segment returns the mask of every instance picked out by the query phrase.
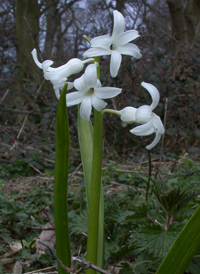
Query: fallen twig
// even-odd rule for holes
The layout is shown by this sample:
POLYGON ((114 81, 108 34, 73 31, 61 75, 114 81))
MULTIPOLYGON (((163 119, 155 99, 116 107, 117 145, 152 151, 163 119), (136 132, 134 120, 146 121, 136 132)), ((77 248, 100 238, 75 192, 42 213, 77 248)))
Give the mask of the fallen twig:
MULTIPOLYGON (((23 273, 26 274, 30 274, 39 273, 37 272, 52 270, 56 268, 56 266, 51 266, 53 267, 47 267, 39 270, 35 270, 30 272, 23 273)), ((49 273, 47 274, 53 273, 53 272, 47 272, 49 273)), ((54 272, 54 273, 56 273, 58 272, 54 272)))
POLYGON ((88 269, 90 268, 102 274, 110 274, 110 272, 108 272, 105 270, 104 270, 101 268, 95 265, 90 262, 88 262, 80 258, 76 257, 72 257, 72 261, 75 261, 79 263, 84 269, 88 269))
POLYGON ((7 95, 9 91, 9 89, 7 89, 0 102, 0 106, 1 105, 7 95))
MULTIPOLYGON (((110 272, 108 272, 105 270, 95 265, 90 262, 88 262, 80 258, 76 257, 72 257, 71 259, 72 261, 72 265, 74 265, 73 262, 76 262, 80 264, 81 265, 81 269, 89 269, 89 268, 94 270, 102 274, 110 274, 110 272)), ((52 249, 51 247, 50 247, 45 243, 40 240, 38 240, 38 244, 39 243, 43 245, 48 248, 48 249, 54 258, 55 258, 62 268, 71 273, 78 273, 76 269, 72 269, 65 266, 57 257, 55 253, 52 249)))

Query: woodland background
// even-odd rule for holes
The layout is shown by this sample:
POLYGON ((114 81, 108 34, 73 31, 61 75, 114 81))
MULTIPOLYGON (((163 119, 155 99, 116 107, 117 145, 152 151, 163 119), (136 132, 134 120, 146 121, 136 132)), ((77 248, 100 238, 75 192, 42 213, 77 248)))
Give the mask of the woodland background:
MULTIPOLYGON (((199 188, 200 172, 199 164, 200 153, 200 0, 121 0, 115 1, 99 0, 0 0, 0 169, 0 233, 0 265, 10 251, 9 243, 14 240, 21 240, 23 248, 11 258, 15 261, 20 259, 25 271, 41 268, 55 263, 50 260, 51 254, 35 259, 35 248, 32 244, 32 238, 37 237, 40 230, 30 231, 26 227, 43 225, 53 217, 52 192, 55 157, 55 125, 57 102, 52 85, 43 79, 42 71, 33 62, 31 52, 33 48, 37 49, 40 62, 49 59, 54 61, 53 67, 62 65, 75 56, 81 58, 83 53, 90 45, 83 37, 85 33, 90 39, 99 35, 111 34, 113 10, 117 9, 124 15, 127 29, 136 29, 141 36, 134 42, 140 49, 142 54, 141 60, 134 60, 128 56, 124 56, 118 77, 114 78, 109 77, 109 58, 101 57, 101 84, 119 87, 123 90, 119 97, 107 101, 109 108, 121 109, 128 105, 137 107, 143 104, 151 104, 151 97, 141 86, 142 81, 148 82, 156 86, 160 93, 160 102, 155 111, 161 118, 165 125, 164 139, 148 154, 145 147, 155 136, 141 137, 132 135, 129 131, 132 127, 123 128, 119 118, 110 114, 104 115, 104 145, 103 182, 105 189, 105 206, 107 245, 106 258, 108 266, 116 264, 133 249, 135 253, 126 258, 122 273, 153 273, 183 226, 199 203, 200 186, 199 188), (169 219, 167 208, 160 197, 165 197, 175 212, 173 220, 169 219), (157 179, 162 191, 153 193, 153 184, 157 179), (173 204, 172 197, 181 197, 186 200, 173 204), (185 205, 195 197, 195 203, 185 205), (180 214, 175 224, 173 223, 180 209, 180 214), (151 221, 160 220, 159 226, 151 221), (138 213, 134 220, 133 211, 138 213), (134 226, 134 234, 129 234, 134 226), (149 204, 144 202, 149 197, 149 204), (135 237, 138 242, 131 241, 135 237), (158 177, 158 167, 161 173, 158 177)), ((77 107, 68 108, 70 124, 70 170, 69 213, 73 242, 72 247, 75 253, 81 241, 80 253, 85 252, 87 224, 86 202, 84 198, 84 184, 77 133, 77 107)), ((200 273, 200 261, 195 261, 187 273, 200 273)), ((13 260, 10 268, 6 263, 5 273, 10 272, 13 267, 13 260)))
MULTIPOLYGON (((44 81, 42 73, 34 63, 30 54, 33 48, 38 49, 40 61, 48 59, 53 60, 55 67, 63 64, 73 57, 82 58, 82 53, 89 47, 89 43, 83 38, 84 33, 90 38, 105 34, 111 34, 112 24, 112 11, 117 8, 126 18, 126 29, 137 29, 140 36, 135 42, 141 50, 142 58, 136 61, 124 56, 119 76, 114 79, 109 76, 108 71, 109 58, 101 58, 101 78, 102 84, 120 87, 124 90, 121 95, 109 103, 109 107, 120 109, 128 105, 136 106, 151 103, 148 93, 140 86, 142 81, 149 82, 156 86, 160 92, 161 100, 156 112, 163 119, 166 115, 166 131, 163 152, 186 153, 199 153, 199 141, 200 133, 199 126, 200 104, 200 49, 200 4, 198 0, 187 0, 125 1, 84 1, 76 0, 70 1, 56 0, 41 1, 31 0, 5 1, 1 0, 0 13, 0 59, 1 63, 0 90, 0 118, 1 158, 2 162, 9 161, 9 157, 18 157, 18 153, 30 153, 30 143, 38 147, 48 140, 47 149, 54 144, 55 115, 57 103, 51 83, 44 81)), ((127 128, 122 128, 117 117, 107 115, 105 121, 105 148, 117 157, 137 153, 138 148, 145 147, 149 140, 131 135, 127 128)), ((72 142, 76 145, 76 111, 69 107, 72 142)))

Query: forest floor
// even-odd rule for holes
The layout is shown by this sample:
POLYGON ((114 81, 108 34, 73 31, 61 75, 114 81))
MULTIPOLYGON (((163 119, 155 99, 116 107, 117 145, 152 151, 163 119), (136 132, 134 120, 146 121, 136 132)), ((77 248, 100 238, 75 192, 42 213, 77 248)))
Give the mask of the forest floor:
MULTIPOLYGON (((106 269, 115 273, 124 273, 125 269, 130 268, 133 273, 146 273, 146 269, 151 271, 156 269, 159 259, 161 260, 166 253, 174 239, 170 239, 171 235, 169 230, 169 238, 165 241, 161 240, 161 246, 154 247, 154 242, 143 253, 143 258, 140 251, 136 256, 127 246, 127 239, 129 239, 129 246, 134 245, 136 249, 138 243, 133 243, 129 233, 135 227, 137 234, 144 235, 144 228, 137 225, 138 221, 132 220, 133 212, 142 210, 144 217, 139 219, 143 227, 149 219, 160 220, 161 232, 165 231, 166 216, 164 206, 158 202, 153 191, 155 186, 160 186, 160 195, 167 195, 171 191, 179 189, 190 197, 179 211, 176 223, 172 225, 177 236, 180 230, 200 203, 200 172, 199 155, 195 155, 194 159, 190 158, 188 154, 179 155, 176 159, 169 157, 152 156, 151 165, 147 156, 142 153, 138 162, 128 159, 122 162, 107 160, 103 162, 102 177, 105 199, 105 214, 106 250, 105 254, 106 262, 106 269), (150 187, 148 191, 148 203, 146 202, 147 188, 148 183, 150 187), (148 261, 148 267, 142 263, 144 259, 148 261), (124 235, 122 239, 121 232, 124 235)), ((0 189, 1 202, 0 209, 0 229, 1 233, 0 242, 0 273, 50 273, 56 270, 56 262, 49 250, 40 244, 39 240, 49 245, 55 251, 55 236, 53 228, 53 159, 47 167, 41 169, 45 156, 40 157, 36 154, 35 158, 29 159, 23 158, 5 162, 1 166, 0 189)), ((73 255, 85 258, 87 230, 87 209, 83 174, 81 162, 76 168, 73 160, 69 175, 69 197, 68 201, 70 226, 71 244, 73 255)), ((197 267, 200 269, 199 261, 194 261, 189 273, 196 273, 197 267)), ((155 237, 158 241, 158 233, 155 229, 155 237)), ((143 245, 147 247, 148 243, 144 241, 143 245)), ((145 237, 149 237, 147 230, 145 237)), ((146 225, 152 226, 152 223, 146 225)))

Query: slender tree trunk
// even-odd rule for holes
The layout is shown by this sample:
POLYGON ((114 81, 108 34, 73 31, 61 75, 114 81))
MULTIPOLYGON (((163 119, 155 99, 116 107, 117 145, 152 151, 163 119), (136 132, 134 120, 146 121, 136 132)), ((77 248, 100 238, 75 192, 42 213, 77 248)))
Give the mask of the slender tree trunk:
POLYGON ((116 10, 117 10, 123 14, 124 12, 126 0, 117 0, 116 3, 116 10))
POLYGON ((200 36, 199 23, 200 25, 200 0, 188 0, 185 9, 183 7, 182 1, 180 0, 166 0, 167 4, 168 4, 171 20, 172 31, 172 35, 174 39, 173 45, 175 50, 180 47, 181 43, 187 44, 185 43, 187 43, 191 45, 195 38, 199 40, 200 36))
POLYGON ((191 44, 195 38, 196 39, 199 41, 200 41, 200 31, 199 27, 200 19, 200 0, 188 0, 187 3, 184 13, 185 21, 186 21, 187 35, 188 42, 191 44))
POLYGON ((60 14, 59 16, 57 5, 58 5, 58 1, 52 0, 45 0, 46 8, 47 9, 46 14, 46 22, 47 24, 45 41, 44 52, 44 57, 45 59, 49 59, 51 58, 53 53, 54 39, 57 28, 60 23, 60 14))
POLYGON ((16 35, 17 41, 16 45, 17 57, 17 69, 18 67, 17 80, 19 90, 23 89, 25 83, 27 83, 27 80, 34 81, 37 85, 39 82, 39 74, 31 55, 32 48, 38 47, 39 24, 40 8, 37 0, 16 0, 16 14, 15 12, 16 20, 16 35))
POLYGON ((185 23, 183 13, 183 7, 181 1, 182 0, 167 0, 167 2, 169 9, 171 19, 172 35, 174 39, 173 40, 173 45, 174 49, 176 49, 178 45, 179 48, 180 43, 185 43, 186 41, 185 23))

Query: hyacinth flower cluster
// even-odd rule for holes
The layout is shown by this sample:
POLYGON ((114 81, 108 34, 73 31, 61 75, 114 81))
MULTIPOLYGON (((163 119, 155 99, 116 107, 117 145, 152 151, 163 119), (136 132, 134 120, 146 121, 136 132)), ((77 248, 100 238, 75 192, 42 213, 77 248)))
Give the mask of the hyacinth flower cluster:
POLYGON ((92 58, 81 61, 80 59, 74 58, 69 61, 65 64, 57 68, 52 68, 53 61, 49 60, 40 63, 37 57, 36 49, 32 50, 32 55, 35 62, 38 67, 43 70, 44 78, 51 81, 57 98, 59 99, 61 90, 66 82, 68 83, 68 90, 74 88, 77 90, 66 94, 67 107, 80 104, 80 114, 83 119, 89 121, 93 107, 98 111, 111 112, 121 116, 122 126, 134 123, 142 125, 134 128, 129 132, 138 136, 146 136, 155 133, 155 138, 153 142, 145 148, 149 150, 156 146, 164 132, 164 128, 160 119, 153 111, 159 103, 160 96, 156 87, 149 83, 142 82, 142 86, 149 92, 152 98, 152 104, 149 106, 145 105, 140 107, 137 109, 131 106, 126 107, 120 111, 105 110, 107 103, 103 99, 113 98, 122 92, 122 88, 110 87, 102 87, 99 79, 97 79, 97 63, 90 64, 87 66, 83 75, 72 83, 68 81, 68 77, 73 74, 77 74, 83 70, 85 64, 89 62, 93 62, 93 57, 107 55, 111 55, 110 62, 110 73, 113 78, 117 76, 121 65, 122 55, 128 55, 138 59, 142 56, 138 47, 134 44, 129 42, 139 37, 137 30, 131 30, 125 31, 125 20, 122 14, 116 10, 113 13, 114 21, 112 35, 105 35, 94 38, 90 41, 91 47, 84 52, 83 56, 92 58))

